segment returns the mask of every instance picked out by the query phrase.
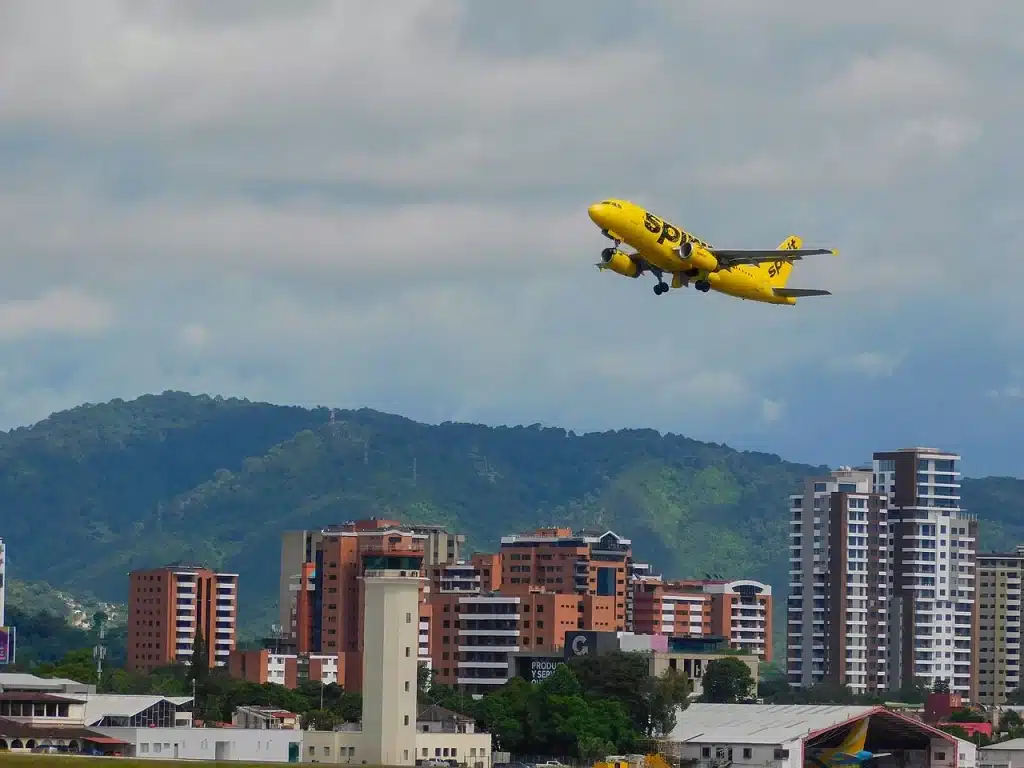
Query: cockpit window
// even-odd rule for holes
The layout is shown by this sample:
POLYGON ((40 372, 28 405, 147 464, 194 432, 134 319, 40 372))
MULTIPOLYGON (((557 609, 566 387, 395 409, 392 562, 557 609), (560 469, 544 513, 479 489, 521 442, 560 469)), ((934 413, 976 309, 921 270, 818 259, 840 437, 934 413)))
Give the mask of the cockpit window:
POLYGON ((621 205, 618 203, 614 201, 610 200, 604 200, 606 201, 602 201, 602 204, 610 205, 616 208, 621 209, 621 205))

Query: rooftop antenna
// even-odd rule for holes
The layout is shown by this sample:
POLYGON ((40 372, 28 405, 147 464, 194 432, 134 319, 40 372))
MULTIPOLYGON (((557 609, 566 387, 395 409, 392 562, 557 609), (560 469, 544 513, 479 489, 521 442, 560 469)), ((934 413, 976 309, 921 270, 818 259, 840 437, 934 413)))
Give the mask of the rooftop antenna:
POLYGON ((417 483, 417 460, 414 456, 413 463, 413 478, 412 476, 413 483, 414 488, 417 483))

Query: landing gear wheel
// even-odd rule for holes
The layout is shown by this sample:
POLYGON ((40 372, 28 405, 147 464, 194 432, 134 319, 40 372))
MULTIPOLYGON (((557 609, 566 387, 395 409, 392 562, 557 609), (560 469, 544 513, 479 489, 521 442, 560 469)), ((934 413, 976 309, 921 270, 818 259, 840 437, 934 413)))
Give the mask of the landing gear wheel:
POLYGON ((661 295, 669 290, 669 286, 664 283, 659 283, 654 286, 653 290, 656 295, 661 295))
POLYGON ((695 283, 695 288, 700 291, 707 293, 710 289, 710 282, 706 281, 699 281, 695 283))

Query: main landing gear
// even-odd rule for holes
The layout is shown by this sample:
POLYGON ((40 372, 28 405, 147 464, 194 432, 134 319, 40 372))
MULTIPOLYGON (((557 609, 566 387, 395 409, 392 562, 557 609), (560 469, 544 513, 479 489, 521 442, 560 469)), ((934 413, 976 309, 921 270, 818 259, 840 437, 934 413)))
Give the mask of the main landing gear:
POLYGON ((711 286, 707 278, 707 274, 695 268, 684 271, 684 274, 690 278, 696 278, 701 277, 694 284, 694 288, 699 291, 705 293, 709 291, 711 286))

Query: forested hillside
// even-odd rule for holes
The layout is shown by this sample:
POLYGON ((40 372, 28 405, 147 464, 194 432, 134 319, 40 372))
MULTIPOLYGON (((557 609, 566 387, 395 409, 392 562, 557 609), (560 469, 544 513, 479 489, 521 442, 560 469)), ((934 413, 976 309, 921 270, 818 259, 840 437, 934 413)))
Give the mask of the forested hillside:
MULTIPOLYGON (((239 571, 243 621, 251 631, 265 631, 275 614, 280 532, 373 515, 444 524, 466 533, 473 548, 494 550, 502 534, 551 523, 609 528, 633 539, 636 554, 669 576, 750 576, 771 582, 783 617, 788 566, 788 495, 806 474, 828 470, 643 429, 578 435, 557 428, 484 426, 448 423, 432 426, 369 410, 337 411, 332 425, 328 409, 306 409, 170 392, 131 400, 83 406, 0 436, 0 501, 6 514, 0 535, 7 540, 12 574, 115 602, 125 601, 128 570, 183 559, 239 571)), ((983 518, 983 545, 1009 547, 1024 535, 1024 481, 989 477, 964 483, 965 506, 983 518)))

